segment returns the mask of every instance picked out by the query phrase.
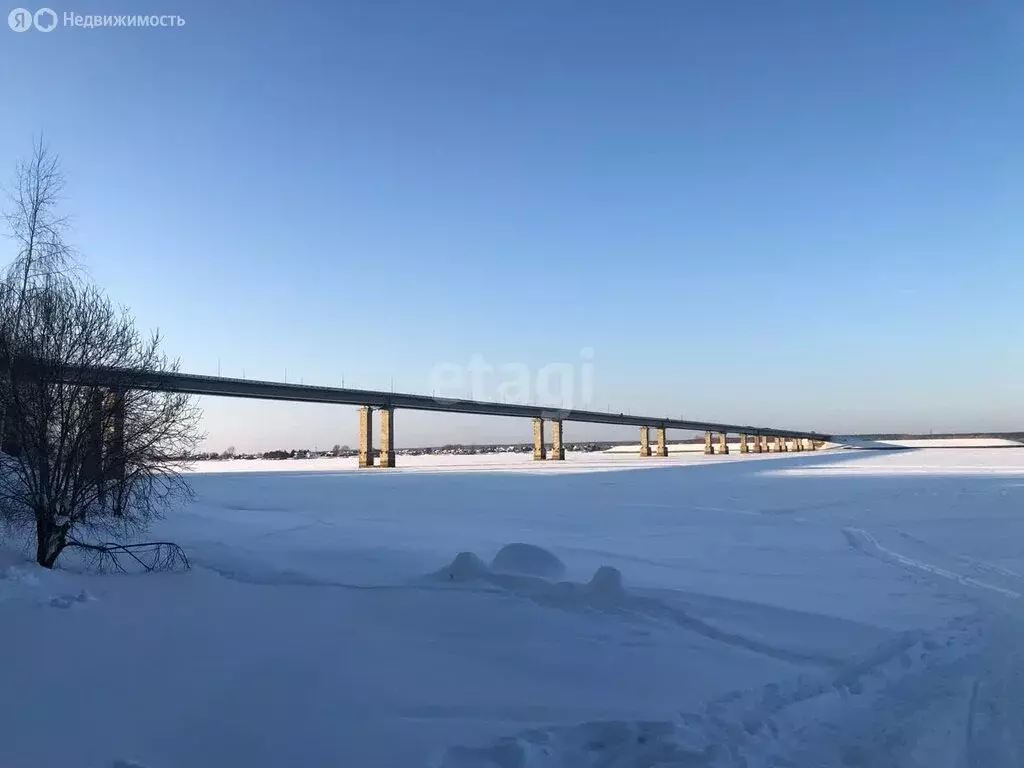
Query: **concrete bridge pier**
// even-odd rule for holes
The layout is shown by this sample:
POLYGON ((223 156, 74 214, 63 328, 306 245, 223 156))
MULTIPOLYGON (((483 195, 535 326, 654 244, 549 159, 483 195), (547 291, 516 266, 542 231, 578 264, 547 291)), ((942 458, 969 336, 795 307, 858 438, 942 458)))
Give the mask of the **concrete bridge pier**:
POLYGON ((544 428, 544 419, 536 416, 533 420, 533 439, 534 443, 533 452, 533 459, 536 461, 542 461, 546 460, 546 450, 544 428))
POLYGON ((362 406, 359 410, 359 445, 358 468, 372 468, 376 466, 383 468, 392 468, 396 466, 396 457, 394 437, 394 406, 379 407, 381 424, 381 445, 379 453, 379 462, 375 461, 378 453, 374 447, 373 428, 373 406, 362 406))
POLYGON ((727 433, 723 432, 719 434, 719 444, 718 453, 726 456, 729 452, 727 441, 727 433))
POLYGON ((382 468, 392 468, 396 466, 393 426, 394 428, 394 407, 390 407, 380 408, 381 422, 381 445, 379 466, 382 468))
POLYGON ((740 437, 740 454, 746 454, 750 452, 748 441, 748 437, 746 433, 742 433, 740 437))
POLYGON ((107 479, 119 484, 123 483, 125 479, 125 452, 124 447, 127 393, 123 390, 116 390, 110 393, 108 399, 111 422, 107 436, 105 451, 107 459, 105 463, 107 479))
POLYGON ((775 453, 781 452, 785 452, 785 446, 783 441, 780 436, 775 436, 775 453))
POLYGON ((371 406, 362 406, 359 410, 359 445, 358 466, 362 468, 374 467, 373 429, 372 410, 371 406))
POLYGON ((715 452, 713 444, 712 435, 712 431, 707 431, 705 435, 705 442, 704 453, 707 455, 713 455, 715 452))
POLYGON ((650 457, 651 455, 649 427, 643 425, 640 429, 640 457, 650 457))
POLYGON ((552 448, 551 453, 548 459, 558 461, 564 461, 565 457, 565 452, 563 444, 563 422, 559 418, 551 421, 552 431, 552 448))
POLYGON ((656 456, 661 457, 668 457, 668 452, 666 432, 666 427, 658 427, 656 431, 657 437, 656 456))
POLYGON ((21 455, 21 449, 20 436, 17 421, 17 417, 14 402, 8 403, 2 416, 2 424, 0 424, 0 451, 12 457, 17 457, 21 455))
POLYGON ((758 434, 754 436, 754 452, 758 454, 763 453, 763 447, 762 436, 758 434))
POLYGON ((103 450, 104 446, 103 419, 103 392, 95 387, 90 393, 89 404, 89 418, 86 447, 85 468, 87 476, 96 481, 99 486, 99 496, 102 501, 104 494, 103 450))

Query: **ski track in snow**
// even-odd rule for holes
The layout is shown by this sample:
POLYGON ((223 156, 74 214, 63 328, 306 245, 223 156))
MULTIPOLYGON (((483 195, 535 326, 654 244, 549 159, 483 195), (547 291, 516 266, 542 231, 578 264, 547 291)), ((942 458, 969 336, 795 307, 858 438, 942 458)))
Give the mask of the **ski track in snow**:
POLYGON ((1005 588, 928 563, 908 556, 884 546, 870 533, 860 528, 844 528, 843 532, 852 547, 866 554, 896 563, 910 569, 920 571, 968 586, 988 590, 1012 599, 1019 599, 1022 594, 1014 590, 1005 588))
POLYGON ((594 589, 594 581, 585 585, 563 582, 553 583, 541 578, 495 572, 485 566, 471 553, 463 553, 460 558, 474 558, 478 564, 470 573, 460 572, 457 566, 460 559, 433 575, 433 579, 450 580, 453 575, 460 581, 460 588, 485 586, 490 591, 500 590, 508 595, 529 600, 545 607, 569 611, 588 611, 626 618, 636 622, 667 621, 676 626, 720 643, 796 664, 832 668, 843 666, 844 659, 834 655, 796 650, 768 643, 720 628, 662 600, 625 591, 622 587, 609 591, 594 589))
MULTIPOLYGON (((954 555, 958 561, 970 568, 979 571, 1013 579, 1022 579, 1021 574, 1011 569, 991 563, 977 560, 966 555, 958 553, 954 555)), ((904 531, 897 530, 896 533, 905 539, 912 542, 916 545, 935 551, 933 547, 926 542, 904 531)))

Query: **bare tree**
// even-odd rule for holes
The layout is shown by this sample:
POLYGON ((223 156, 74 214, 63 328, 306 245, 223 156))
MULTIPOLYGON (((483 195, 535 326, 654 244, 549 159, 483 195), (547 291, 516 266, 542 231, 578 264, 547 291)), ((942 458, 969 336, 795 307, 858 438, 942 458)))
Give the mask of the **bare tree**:
MULTIPOLYGON (((10 236, 17 248, 16 257, 8 267, 6 285, 8 290, 15 290, 22 300, 35 286, 52 284, 57 281, 64 281, 74 274, 76 252, 66 243, 65 236, 69 226, 68 217, 61 215, 58 209, 66 182, 59 158, 41 138, 34 143, 31 156, 17 163, 13 182, 9 191, 9 204, 4 213, 10 236)), ((16 311, 11 318, 3 318, 16 324, 20 318, 20 311, 16 311)))
MULTIPOLYGON (((20 306, 22 327, 10 343, 15 363, 9 366, 10 375, 0 386, 0 399, 9 404, 4 425, 4 446, 8 451, 0 477, 0 514, 17 527, 35 527, 38 564, 51 568, 67 545, 87 544, 99 537, 130 537, 145 529, 174 499, 191 494, 176 458, 195 448, 201 438, 198 427, 200 414, 189 395, 129 389, 106 389, 97 385, 96 369, 109 368, 154 374, 176 370, 176 365, 160 353, 160 336, 142 337, 129 313, 117 308, 96 288, 70 283, 30 292, 20 306)), ((0 317, 19 309, 13 292, 14 301, 0 302, 0 317)))
MULTIPOLYGON (((7 309, 0 317, 0 365, 9 365, 12 359, 7 348, 9 342, 19 331, 26 297, 38 288, 66 282, 74 277, 74 251, 64 240, 70 221, 58 209, 66 182, 59 159, 40 138, 33 145, 31 156, 17 163, 13 182, 7 193, 8 203, 3 210, 9 237, 15 244, 15 256, 0 279, 0 297, 7 309)), ((1 401, 0 419, 11 406, 11 402, 1 401)), ((10 371, 0 367, 0 377, 10 377, 10 371)))
POLYGON ((0 516, 15 529, 34 530, 38 564, 52 568, 67 546, 109 546, 102 537, 130 537, 144 529, 177 497, 191 493, 176 459, 193 451, 201 438, 198 428, 200 413, 189 396, 173 393, 104 388, 94 372, 99 368, 156 374, 177 369, 160 351, 160 335, 142 336, 128 312, 113 305, 100 290, 77 280, 73 270, 73 252, 64 242, 67 221, 56 212, 64 181, 57 159, 39 142, 30 160, 20 164, 6 219, 19 252, 0 284, 0 448, 0 516))

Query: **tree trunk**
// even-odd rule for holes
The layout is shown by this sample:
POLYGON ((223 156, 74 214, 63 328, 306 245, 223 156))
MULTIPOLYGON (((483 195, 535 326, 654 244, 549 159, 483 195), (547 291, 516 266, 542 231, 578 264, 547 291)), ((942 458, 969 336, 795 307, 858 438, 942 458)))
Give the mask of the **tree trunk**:
POLYGON ((67 544, 68 525, 56 525, 46 515, 37 515, 36 523, 37 533, 37 547, 36 560, 39 565, 49 569, 53 568, 58 558, 67 544))

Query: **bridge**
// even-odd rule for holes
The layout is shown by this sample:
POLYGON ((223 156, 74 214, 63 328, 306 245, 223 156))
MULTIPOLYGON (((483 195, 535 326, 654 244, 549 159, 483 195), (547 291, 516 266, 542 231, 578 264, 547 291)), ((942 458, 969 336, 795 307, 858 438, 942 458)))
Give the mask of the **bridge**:
POLYGON ((816 450, 832 436, 810 431, 608 412, 438 397, 414 394, 307 385, 172 372, 155 372, 105 367, 47 366, 39 362, 25 363, 44 377, 66 383, 94 387, 116 393, 134 389, 198 395, 359 406, 359 467, 395 467, 395 411, 399 409, 512 417, 531 419, 533 428, 533 459, 564 461, 564 422, 574 422, 634 426, 640 429, 640 457, 668 457, 666 433, 669 429, 705 432, 705 454, 728 453, 727 435, 739 435, 741 453, 755 452, 816 450), (379 450, 374 448, 373 411, 380 413, 380 437, 379 462, 374 463, 379 450), (652 452, 650 432, 656 430, 656 444, 652 452), (548 424, 551 432, 550 449, 546 434, 548 424))

